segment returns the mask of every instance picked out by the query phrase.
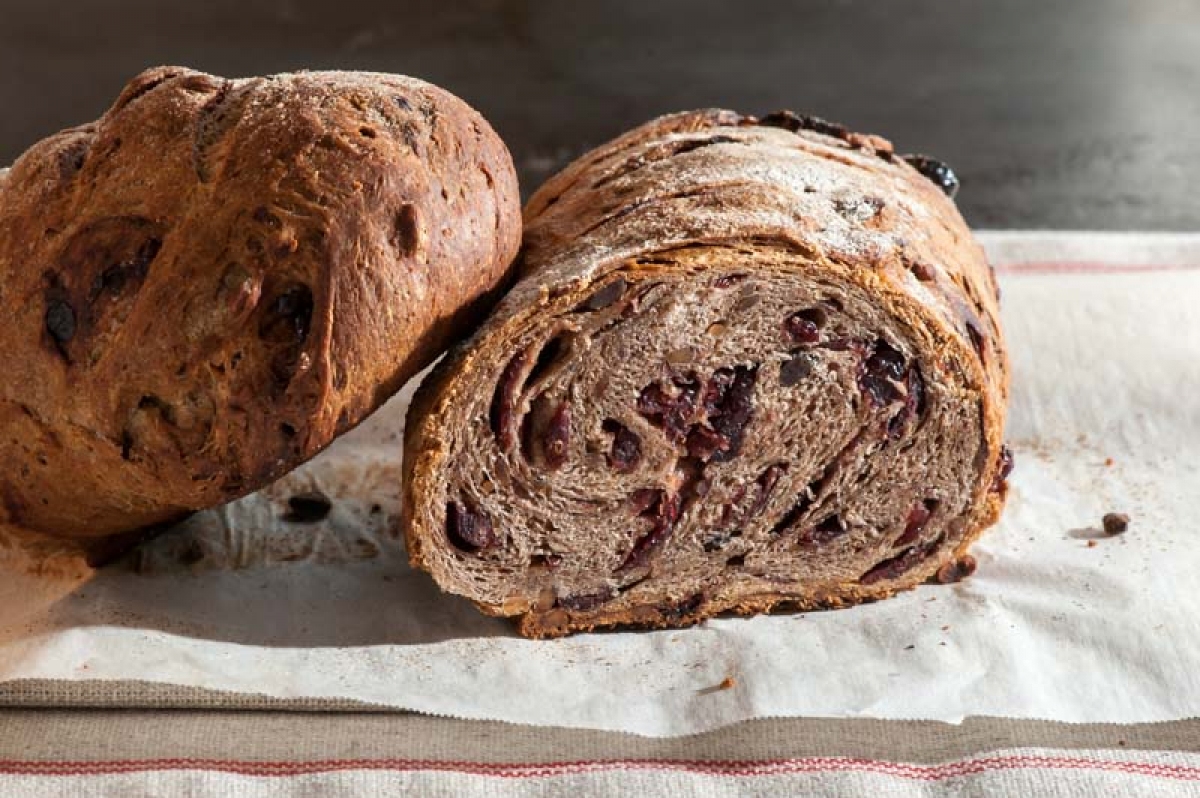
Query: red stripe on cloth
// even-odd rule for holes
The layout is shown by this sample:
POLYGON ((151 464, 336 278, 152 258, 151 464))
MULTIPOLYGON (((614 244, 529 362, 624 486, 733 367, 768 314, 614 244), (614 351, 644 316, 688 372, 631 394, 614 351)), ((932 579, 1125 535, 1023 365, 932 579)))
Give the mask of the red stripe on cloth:
POLYGON ((998 263, 995 268, 1000 274, 1093 274, 1097 273, 1120 274, 1151 272, 1187 271, 1200 269, 1200 263, 1194 264, 1127 264, 1097 261, 1028 261, 1030 262, 998 263))
POLYGON ((39 776, 98 776, 160 771, 200 770, 259 777, 291 777, 352 770, 383 771, 431 771, 506 778, 540 778, 627 770, 650 771, 680 771, 706 775, 737 777, 854 772, 872 773, 922 781, 937 781, 998 771, 1042 769, 1110 772, 1187 781, 1200 781, 1200 767, 1084 757, 1013 755, 969 759, 936 765, 920 765, 859 758, 830 757, 745 761, 656 760, 642 759, 550 762, 544 763, 491 763, 456 761, 392 759, 350 759, 299 761, 249 761, 177 758, 165 759, 97 761, 40 761, 0 760, 0 775, 39 776))

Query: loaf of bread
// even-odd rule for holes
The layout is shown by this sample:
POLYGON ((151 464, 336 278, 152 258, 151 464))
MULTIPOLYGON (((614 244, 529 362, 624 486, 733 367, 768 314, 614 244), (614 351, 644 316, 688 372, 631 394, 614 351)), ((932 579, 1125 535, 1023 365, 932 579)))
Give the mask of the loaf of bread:
POLYGON ((835 607, 887 596, 928 579, 957 580, 974 569, 966 547, 999 516, 1011 461, 1001 442, 1008 380, 994 275, 948 195, 957 186, 951 170, 928 158, 896 156, 889 142, 813 118, 780 113, 758 120, 726 111, 704 111, 660 118, 585 155, 543 186, 527 204, 521 279, 476 334, 453 351, 423 384, 409 414, 405 445, 404 525, 411 558, 446 590, 470 598, 486 613, 519 617, 520 632, 534 638, 612 625, 677 626, 720 613, 835 607))
POLYGON ((7 366, 0 388, 0 523, 4 531, 89 541, 151 527, 248 493, 311 457, 340 433, 355 425, 454 340, 478 324, 505 285, 521 237, 519 197, 511 158, 500 139, 479 114, 448 92, 409 77, 320 71, 232 81, 182 68, 156 68, 137 76, 100 120, 52 136, 29 149, 0 180, 0 339, 7 366))

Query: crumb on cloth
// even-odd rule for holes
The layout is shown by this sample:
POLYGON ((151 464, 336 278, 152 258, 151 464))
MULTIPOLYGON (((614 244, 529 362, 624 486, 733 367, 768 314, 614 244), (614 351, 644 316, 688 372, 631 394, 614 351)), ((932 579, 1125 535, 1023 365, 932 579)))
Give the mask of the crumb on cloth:
POLYGON ((1109 535, 1115 535, 1122 534, 1128 529, 1130 518, 1128 514, 1122 513, 1110 512, 1103 516, 1102 521, 1104 532, 1109 535))

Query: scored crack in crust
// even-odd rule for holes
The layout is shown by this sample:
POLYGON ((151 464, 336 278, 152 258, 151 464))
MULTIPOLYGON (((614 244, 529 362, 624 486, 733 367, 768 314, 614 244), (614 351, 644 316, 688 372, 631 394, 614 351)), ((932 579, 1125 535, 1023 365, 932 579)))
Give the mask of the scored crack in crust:
POLYGON ((519 243, 520 211, 515 172, 508 151, 484 118, 451 94, 411 77, 366 73, 312 72, 233 81, 173 66, 139 74, 99 120, 49 137, 30 148, 0 180, 0 343, 7 359, 0 392, 0 528, 90 541, 155 525, 256 490, 312 456, 363 418, 485 314, 507 282, 519 243))
POLYGON ((409 412, 405 444, 404 529, 413 565, 428 570, 443 589, 468 597, 489 614, 519 617, 520 632, 538 638, 613 625, 678 626, 719 613, 836 607, 886 596, 929 579, 956 581, 975 569, 966 547, 1000 514, 1011 457, 1001 444, 1008 371, 993 272, 948 195, 958 186, 951 171, 929 158, 898 158, 886 140, 786 112, 759 119, 717 110, 664 116, 583 156, 545 184, 526 205, 521 279, 474 336, 453 350, 422 385, 409 412))

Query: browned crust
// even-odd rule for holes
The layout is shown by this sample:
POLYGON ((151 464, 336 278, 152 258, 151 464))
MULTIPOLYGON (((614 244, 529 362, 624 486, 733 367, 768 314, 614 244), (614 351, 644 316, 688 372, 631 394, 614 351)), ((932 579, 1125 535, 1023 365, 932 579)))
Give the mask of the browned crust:
POLYGON ((247 494, 311 457, 363 418, 476 322, 505 286, 520 239, 519 196, 510 154, 485 120, 455 96, 419 80, 384 74, 317 72, 232 81, 176 67, 161 67, 135 77, 101 119, 37 142, 0 182, 0 344, 8 366, 0 391, 0 526, 76 539, 104 537, 144 528, 247 494))
MULTIPOLYGON (((489 615, 520 616, 519 632, 530 637, 552 637, 580 630, 619 626, 681 626, 721 613, 749 614, 783 608, 810 609, 847 605, 883 598, 927 580, 944 564, 963 555, 971 543, 1000 517, 1005 491, 992 489, 999 479, 1004 413, 1008 390, 1008 362, 1000 325, 994 274, 954 205, 935 185, 891 153, 891 144, 876 136, 773 131, 749 146, 796 146, 822 158, 843 161, 877 176, 881 193, 897 192, 918 203, 930 216, 920 227, 911 221, 883 218, 884 229, 899 243, 890 252, 851 253, 820 245, 801 223, 770 227, 742 217, 734 190, 718 184, 687 200, 693 207, 718 207, 711 215, 726 225, 719 233, 694 228, 688 209, 663 211, 626 184, 619 195, 607 192, 613 173, 634 169, 676 133, 728 135, 759 130, 755 119, 712 109, 656 119, 585 155, 545 183, 526 204, 522 278, 473 338, 452 350, 419 389, 409 413, 405 439, 404 530, 413 566, 429 569, 423 542, 443 533, 419 511, 446 452, 440 418, 455 401, 456 377, 473 372, 482 358, 481 343, 505 341, 553 303, 572 304, 588 296, 597 279, 634 259, 682 245, 718 243, 792 248, 803 254, 805 268, 832 273, 859 284, 876 296, 885 312, 908 319, 918 314, 937 339, 923 357, 938 359, 951 354, 970 371, 964 381, 981 393, 988 458, 972 488, 976 500, 959 543, 897 579, 878 586, 844 584, 809 595, 763 596, 748 600, 710 600, 692 606, 642 607, 633 613, 573 612, 560 608, 540 612, 523 602, 478 606, 489 615)), ((638 269, 657 270, 655 263, 639 263, 638 269)))

